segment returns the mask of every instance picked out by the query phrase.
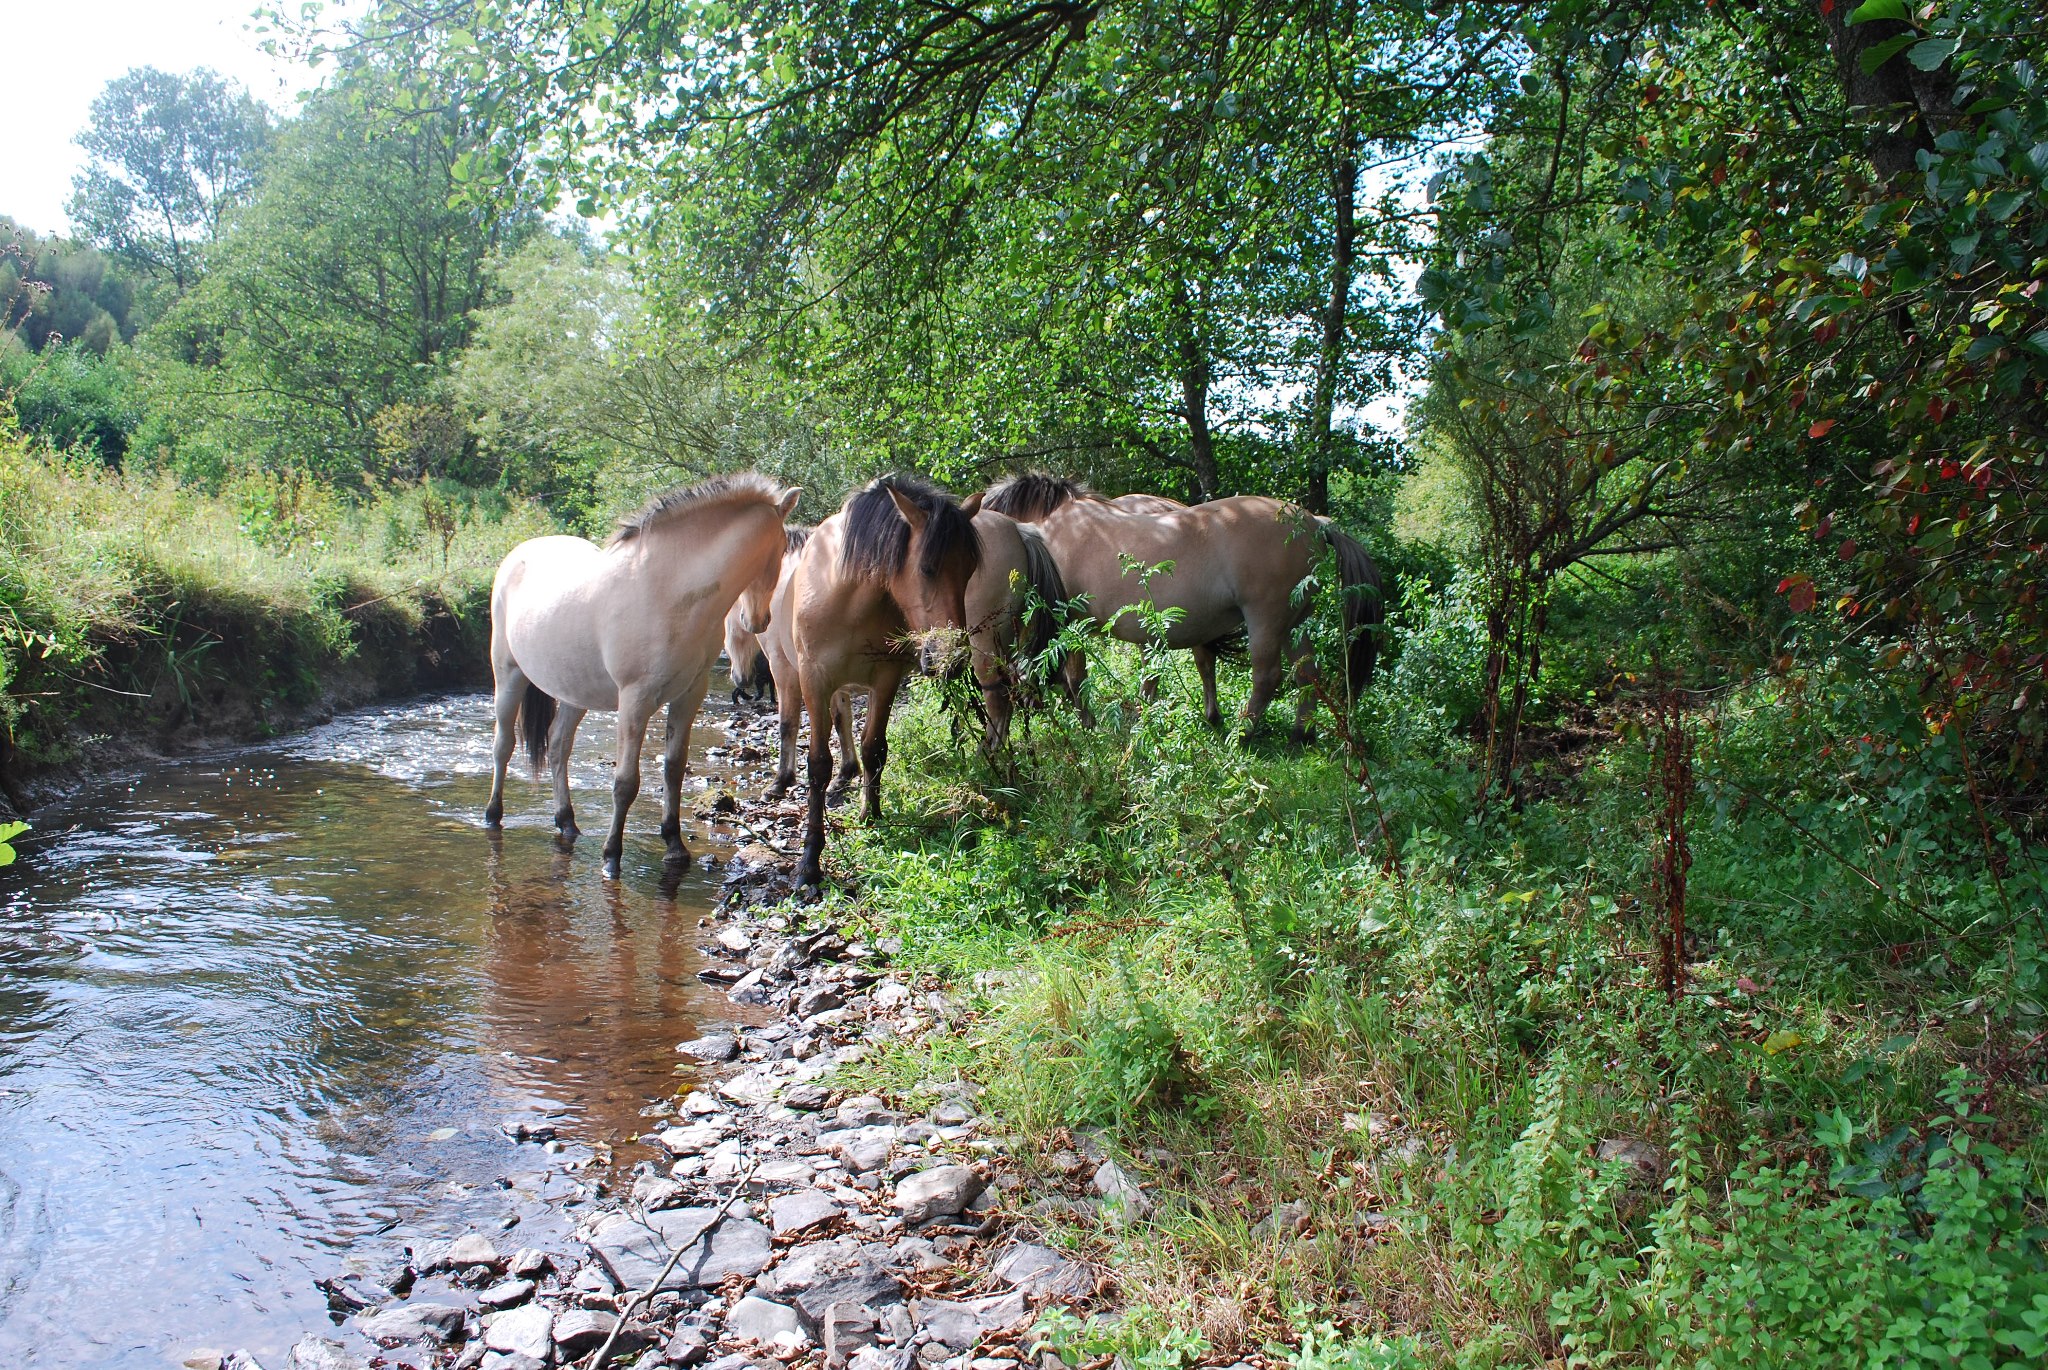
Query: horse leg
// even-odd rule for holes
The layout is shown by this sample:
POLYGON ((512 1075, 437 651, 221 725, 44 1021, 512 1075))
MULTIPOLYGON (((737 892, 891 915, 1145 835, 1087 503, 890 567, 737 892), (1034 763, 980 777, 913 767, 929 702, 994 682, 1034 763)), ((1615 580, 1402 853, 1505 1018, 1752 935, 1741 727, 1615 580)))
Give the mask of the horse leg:
POLYGON ((870 689, 868 711, 861 741, 861 758, 864 775, 864 818, 871 823, 879 823, 881 816, 880 794, 881 776, 888 757, 887 728, 894 698, 901 680, 900 674, 884 672, 879 674, 870 689))
POLYGON ((663 758, 664 795, 661 834, 667 846, 665 863, 688 867, 692 855, 682 841, 680 822, 680 798, 681 782, 688 770, 689 743, 692 727, 708 684, 708 679, 695 689, 669 704, 667 712, 667 732, 663 758))
POLYGON ((616 880, 620 873, 624 831, 628 812, 640 789, 640 762, 646 728, 657 706, 637 696, 622 695, 617 716, 617 735, 613 787, 613 813, 607 838, 602 851, 604 876, 616 880))
POLYGON ((1217 654, 1213 646, 1208 644, 1198 644, 1190 649, 1202 684, 1205 722, 1212 728, 1220 728, 1222 724, 1217 692, 1216 677, 1217 654))
POLYGON ((860 757, 856 748, 853 697, 850 691, 843 691, 834 699, 832 723, 841 761, 827 792, 828 801, 837 799, 861 773, 860 757))
POLYGON ((777 802, 786 796, 795 779, 795 757, 802 704, 800 694, 792 690, 782 690, 777 699, 779 754, 776 778, 763 796, 768 800, 777 802))
POLYGON ((495 830, 502 825, 504 788, 510 759, 518 740, 517 718, 527 686, 526 679, 516 666, 507 663, 497 674, 494 704, 494 729, 492 785, 484 816, 485 827, 495 830))
POLYGON ((556 809, 554 819, 559 838, 572 842, 580 831, 575 821, 570 793, 569 766, 575 733, 584 715, 584 710, 564 705, 559 708, 548 742, 556 809))
POLYGON ((813 721, 808 740, 806 778, 807 782, 805 840, 795 874, 798 888, 816 887, 822 884, 822 857, 825 841, 826 790, 831 777, 830 729, 823 721, 831 715, 834 691, 820 682, 807 678, 802 680, 802 706, 813 721))
POLYGON ((1079 650, 1069 650, 1062 665, 1062 685, 1067 698, 1077 711, 1084 727, 1094 728, 1096 721, 1087 699, 1084 687, 1087 669, 1086 658, 1079 650))
POLYGON ((1007 746, 1014 707, 1013 691, 1007 672, 999 665, 995 665, 981 686, 987 725, 982 744, 983 755, 992 764, 1007 746))
POLYGON ((1244 712, 1249 734, 1257 732, 1283 681, 1282 657, 1287 648, 1285 616, 1253 618, 1247 613, 1249 646, 1252 674, 1252 688, 1244 712))
POLYGON ((1292 646, 1294 682, 1299 692, 1296 707, 1296 717, 1291 736, 1296 744, 1306 744, 1314 738, 1312 723, 1317 703, 1315 688, 1319 673, 1316 664, 1313 644, 1305 635, 1292 646))

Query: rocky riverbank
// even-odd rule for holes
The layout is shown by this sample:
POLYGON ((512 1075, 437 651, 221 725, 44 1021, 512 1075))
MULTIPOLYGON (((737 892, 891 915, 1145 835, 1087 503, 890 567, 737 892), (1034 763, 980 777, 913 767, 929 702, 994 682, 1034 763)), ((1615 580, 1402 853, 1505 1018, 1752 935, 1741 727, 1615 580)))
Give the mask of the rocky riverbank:
MULTIPOLYGON (((1017 1145, 978 1111, 975 1087, 961 1080, 924 1080, 899 1100, 861 1091, 842 1077, 876 1050, 965 1027, 963 1004, 946 986, 892 965, 893 943, 850 940, 788 898, 798 805, 754 805, 721 795, 702 816, 741 824, 754 840, 729 860, 719 912, 704 922, 705 982, 725 988, 735 1019, 678 1045, 689 1086, 650 1107, 649 1158, 619 1176, 616 1193, 581 1221, 567 1250, 513 1249, 495 1233, 412 1247, 406 1259, 374 1274, 352 1273, 323 1283, 338 1326, 309 1334, 294 1347, 282 1370, 368 1370, 372 1366, 518 1370, 594 1363, 717 1370, 1016 1370, 1041 1358, 1031 1329, 1050 1308, 1087 1312, 1112 1292, 1108 1272, 1048 1244, 1038 1218, 1088 1212, 1114 1225, 1142 1219, 1151 1201, 1123 1169, 1089 1142, 1021 1168, 1017 1145)), ((743 767, 766 759, 766 720, 742 717, 726 753, 743 767)), ((238 1353, 192 1357, 192 1370, 258 1370, 253 1357, 238 1353)), ((562 1147, 545 1129, 521 1134, 535 1146, 562 1147)))

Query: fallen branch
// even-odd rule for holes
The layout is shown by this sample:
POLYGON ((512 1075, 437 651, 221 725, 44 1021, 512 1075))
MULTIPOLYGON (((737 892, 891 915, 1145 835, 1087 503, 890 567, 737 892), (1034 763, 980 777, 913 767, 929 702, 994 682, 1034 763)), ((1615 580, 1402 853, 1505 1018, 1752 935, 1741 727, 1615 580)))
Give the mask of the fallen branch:
POLYGON ((684 1252, 694 1245, 725 1219, 734 1203, 745 1191, 760 1164, 756 1159, 735 1181, 728 1195, 705 1223, 677 1244, 655 1281, 621 1308, 612 1330, 586 1363, 586 1370, 600 1370, 632 1313, 659 1291, 684 1252))

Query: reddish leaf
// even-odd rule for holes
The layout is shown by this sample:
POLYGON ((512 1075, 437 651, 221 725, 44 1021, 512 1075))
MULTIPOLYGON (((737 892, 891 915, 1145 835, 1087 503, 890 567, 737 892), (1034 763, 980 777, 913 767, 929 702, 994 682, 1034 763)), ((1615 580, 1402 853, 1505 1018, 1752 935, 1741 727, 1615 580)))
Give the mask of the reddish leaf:
POLYGON ((1831 15, 1835 7, 1835 0, 1820 0, 1819 8, 1822 16, 1831 15))
POLYGON ((1849 560, 1854 556, 1857 548, 1857 541, 1852 538, 1844 541, 1839 550, 1839 555, 1842 560, 1849 560))
POLYGON ((1808 429, 1808 436, 1812 439, 1819 439, 1825 437, 1838 422, 1834 419, 1825 419, 1814 422, 1808 429))

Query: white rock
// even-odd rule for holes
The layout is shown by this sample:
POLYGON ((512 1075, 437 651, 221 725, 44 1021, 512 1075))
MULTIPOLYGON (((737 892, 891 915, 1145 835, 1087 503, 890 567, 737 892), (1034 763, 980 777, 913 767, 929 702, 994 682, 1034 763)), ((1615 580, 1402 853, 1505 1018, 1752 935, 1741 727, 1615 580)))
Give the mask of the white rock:
POLYGON ((458 1338, 464 1325, 464 1314, 460 1308, 432 1303, 407 1303, 357 1316, 357 1325, 364 1335, 379 1342, 423 1340, 444 1342, 458 1338))
POLYGON ((489 1349, 528 1356, 544 1361, 550 1358, 553 1347, 551 1331, 554 1316, 544 1305, 529 1304, 522 1307, 493 1314, 484 1319, 483 1341, 489 1349))
POLYGON ((898 1183, 892 1203, 909 1223, 919 1223, 936 1216, 948 1216, 960 1213, 985 1188, 982 1179, 966 1166, 942 1165, 907 1176, 898 1183))
POLYGON ((741 1299, 726 1318, 724 1329, 727 1340, 754 1343, 774 1351, 806 1349, 812 1342, 797 1309, 751 1295, 741 1299))
POLYGON ((772 1226, 777 1237, 805 1232, 840 1217, 843 1211, 839 1205, 814 1189, 807 1189, 774 1198, 769 1205, 772 1226))
POLYGON ((726 1137, 726 1129, 716 1124, 700 1123, 666 1129, 658 1134, 656 1140, 672 1155, 678 1156, 699 1154, 717 1146, 726 1137))
POLYGON ((1137 1183, 1112 1160, 1104 1160, 1095 1172, 1092 1181, 1093 1187, 1124 1220, 1141 1220, 1150 1213, 1153 1204, 1137 1183))
POLYGON ((286 1370, 369 1370, 368 1362, 349 1352, 342 1343, 309 1334, 292 1347, 286 1362, 286 1370))

